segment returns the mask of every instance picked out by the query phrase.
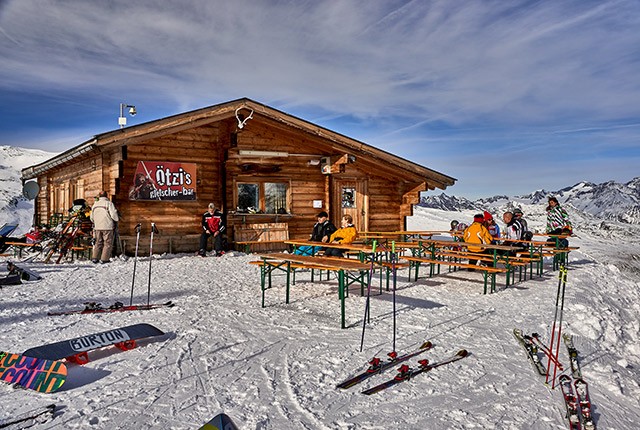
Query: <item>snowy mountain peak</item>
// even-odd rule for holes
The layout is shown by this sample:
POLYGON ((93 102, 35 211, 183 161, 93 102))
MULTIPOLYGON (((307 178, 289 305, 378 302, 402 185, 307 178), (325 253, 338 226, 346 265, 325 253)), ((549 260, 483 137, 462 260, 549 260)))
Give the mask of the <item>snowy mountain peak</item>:
POLYGON ((0 146, 0 226, 6 222, 18 223, 18 233, 23 233, 29 230, 32 223, 33 211, 33 203, 24 198, 22 191, 21 170, 31 165, 36 164, 51 158, 57 154, 39 150, 8 146, 0 146))
POLYGON ((569 205, 575 209, 591 216, 604 220, 612 220, 634 224, 640 224, 640 176, 625 184, 609 181, 599 184, 583 181, 569 187, 556 191, 537 190, 530 194, 522 196, 509 197, 500 195, 471 201, 461 197, 449 196, 443 193, 437 196, 423 197, 419 206, 450 211, 460 211, 469 209, 478 210, 489 210, 497 213, 503 210, 511 209, 520 205, 538 205, 546 203, 548 196, 555 196, 563 205, 569 205))

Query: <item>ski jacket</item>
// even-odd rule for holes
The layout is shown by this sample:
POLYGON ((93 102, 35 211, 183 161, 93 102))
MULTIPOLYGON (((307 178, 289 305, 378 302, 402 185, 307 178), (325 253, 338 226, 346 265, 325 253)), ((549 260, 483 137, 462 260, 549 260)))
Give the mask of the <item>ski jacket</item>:
MULTIPOLYGON (((479 222, 473 222, 464 232, 464 242, 482 244, 489 244, 492 242, 493 238, 485 226, 479 222)), ((481 252, 484 248, 480 247, 468 246, 468 250, 471 252, 481 252)))
POLYGON ((337 229, 330 237, 329 242, 337 241, 337 243, 344 244, 349 244, 353 242, 357 236, 357 232, 355 226, 351 225, 346 226, 348 227, 337 229))
POLYGON ((572 230, 572 225, 569 219, 567 212, 561 206, 557 205, 554 207, 549 207, 547 210, 547 215, 546 232, 549 233, 554 231, 558 229, 567 229, 572 230))
POLYGON ((312 241, 321 242, 323 237, 327 236, 328 239, 337 229, 332 222, 327 219, 322 223, 317 223, 314 225, 313 232, 310 239, 312 241))
POLYGON ((208 231, 212 234, 218 232, 224 231, 225 227, 222 221, 222 213, 216 209, 213 214, 207 211, 202 215, 202 219, 201 223, 204 234, 208 231))
POLYGON ((506 226, 503 236, 503 238, 513 240, 523 240, 523 236, 525 231, 522 224, 520 220, 514 217, 506 226))
POLYGON ((94 230, 113 230, 115 226, 115 222, 119 221, 118 213, 113 203, 106 197, 100 197, 94 204, 92 207, 90 218, 94 225, 94 230))
POLYGON ((487 226, 487 230, 488 230, 490 235, 495 239, 499 238, 500 236, 500 229, 498 225, 494 221, 487 226))

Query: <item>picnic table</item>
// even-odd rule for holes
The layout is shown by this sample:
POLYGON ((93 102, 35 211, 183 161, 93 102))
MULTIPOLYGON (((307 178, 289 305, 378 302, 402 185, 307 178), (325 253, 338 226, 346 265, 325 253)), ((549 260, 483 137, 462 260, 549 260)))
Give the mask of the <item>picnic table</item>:
POLYGON ((261 254, 259 263, 261 272, 262 307, 265 308, 265 291, 272 286, 271 274, 276 270, 286 271, 286 286, 285 301, 288 305, 290 298, 291 275, 294 269, 306 268, 314 270, 336 271, 338 280, 338 293, 341 309, 341 328, 345 328, 345 299, 348 293, 348 286, 355 282, 360 282, 362 293, 364 289, 364 283, 368 281, 370 265, 353 259, 330 257, 315 257, 284 253, 261 254))
POLYGON ((437 268, 439 274, 441 264, 459 268, 472 268, 484 273, 484 294, 487 294, 488 280, 490 275, 491 292, 495 292, 496 282, 496 274, 501 273, 506 273, 506 285, 510 285, 510 274, 517 267, 521 267, 524 263, 516 256, 508 254, 517 249, 511 246, 494 244, 481 244, 449 240, 437 240, 426 239, 419 241, 420 247, 414 257, 405 257, 415 268, 415 277, 417 281, 420 264, 425 263, 430 264, 430 277, 434 276, 437 268), (457 260, 443 259, 441 257, 452 257, 442 250, 451 250, 452 247, 461 251, 456 256, 460 258, 475 260, 488 260, 492 266, 472 266, 457 260), (490 250, 490 253, 470 252, 468 247, 483 249, 480 251, 490 250), (498 267, 498 263, 505 263, 505 268, 498 267), (461 250, 466 247, 466 251, 461 250), (502 253, 498 251, 506 251, 502 253))

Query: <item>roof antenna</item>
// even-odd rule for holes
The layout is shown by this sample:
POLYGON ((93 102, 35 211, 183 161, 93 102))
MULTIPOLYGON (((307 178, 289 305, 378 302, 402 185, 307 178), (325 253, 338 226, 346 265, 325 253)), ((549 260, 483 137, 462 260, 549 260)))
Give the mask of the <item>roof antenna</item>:
POLYGON ((244 108, 241 107, 237 109, 236 108, 235 115, 238 122, 238 128, 242 130, 248 120, 253 118, 252 116, 255 110, 251 110, 250 115, 243 119, 241 119, 237 112, 244 108))

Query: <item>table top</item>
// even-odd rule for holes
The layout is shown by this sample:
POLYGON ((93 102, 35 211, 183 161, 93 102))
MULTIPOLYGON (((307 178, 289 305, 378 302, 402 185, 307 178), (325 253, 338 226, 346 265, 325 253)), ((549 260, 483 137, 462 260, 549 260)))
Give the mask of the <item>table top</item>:
POLYGON ((267 260, 279 260, 321 266, 329 268, 334 268, 350 270, 366 270, 370 268, 370 263, 361 263, 360 261, 351 259, 335 257, 301 256, 303 255, 283 253, 270 253, 268 254, 260 254, 260 258, 267 260))

